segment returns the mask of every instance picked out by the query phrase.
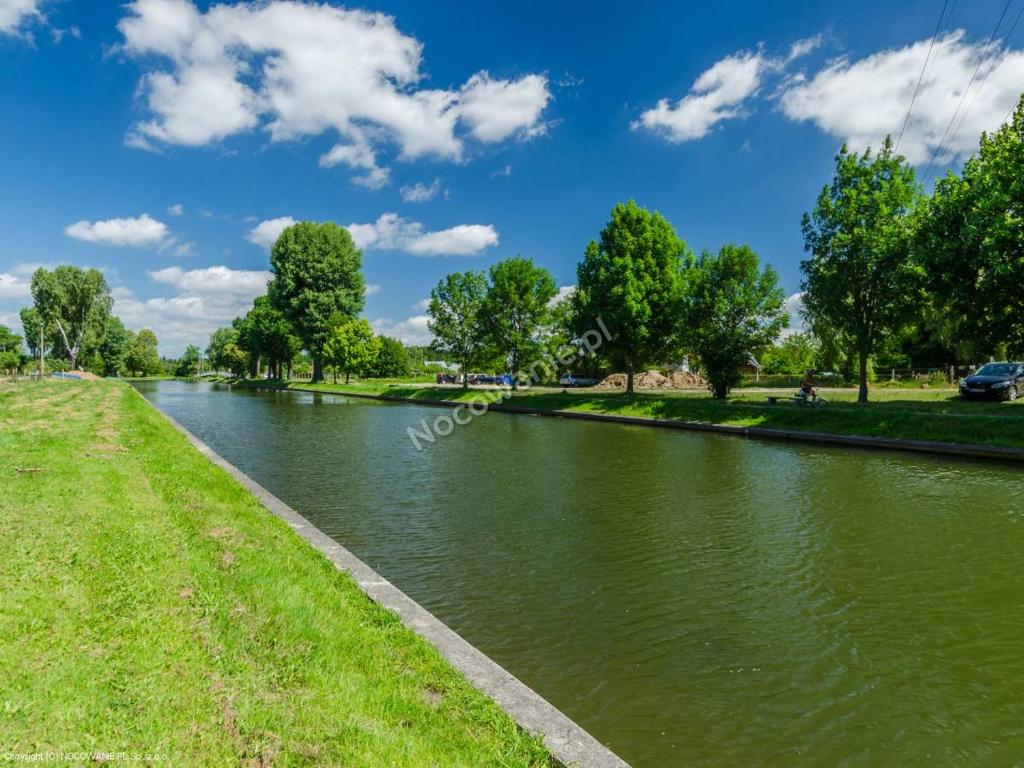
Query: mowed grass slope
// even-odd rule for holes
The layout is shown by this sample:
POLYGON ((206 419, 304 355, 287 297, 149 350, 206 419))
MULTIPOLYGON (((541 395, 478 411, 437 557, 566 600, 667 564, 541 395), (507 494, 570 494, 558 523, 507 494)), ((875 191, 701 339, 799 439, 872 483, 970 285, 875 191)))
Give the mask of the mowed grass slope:
POLYGON ((110 382, 44 382, 0 387, 0 670, 0 750, 5 752, 100 751, 163 754, 171 765, 514 766, 549 765, 548 753, 390 613, 370 602, 354 583, 265 510, 229 476, 208 462, 127 385, 110 382))
MULTIPOLYGON (((799 408, 785 399, 796 390, 755 391, 738 389, 725 401, 714 401, 706 391, 640 391, 630 396, 619 390, 576 389, 563 391, 551 388, 514 392, 506 403, 552 411, 576 411, 717 424, 956 443, 1024 447, 1024 397, 1015 402, 966 402, 950 390, 873 389, 867 405, 856 404, 856 390, 823 390, 829 406, 822 408, 799 408), (768 394, 784 399, 773 407, 767 403, 768 394)), ((370 380, 346 385, 327 383, 312 385, 297 381, 290 384, 294 388, 397 396, 415 399, 480 400, 487 397, 484 390, 472 389, 467 393, 456 387, 421 386, 370 380)))

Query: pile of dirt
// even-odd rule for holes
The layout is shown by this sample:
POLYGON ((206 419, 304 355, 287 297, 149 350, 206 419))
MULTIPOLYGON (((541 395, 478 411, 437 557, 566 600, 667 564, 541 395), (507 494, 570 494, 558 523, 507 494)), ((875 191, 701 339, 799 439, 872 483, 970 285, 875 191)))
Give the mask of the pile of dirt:
POLYGON ((75 370, 71 371, 66 371, 68 375, 77 377, 82 380, 93 381, 100 380, 100 377, 92 373, 81 370, 75 370))
MULTIPOLYGON (((634 375, 634 389, 701 389, 706 388, 706 382, 697 374, 686 372, 674 372, 668 377, 655 370, 647 370, 634 375)), ((625 389, 628 376, 624 373, 615 373, 608 376, 596 385, 596 388, 607 389, 625 389)))
MULTIPOLYGON (((656 370, 650 370, 634 374, 634 389, 662 389, 671 387, 670 380, 656 370)), ((623 373, 616 373, 610 375, 596 385, 600 389, 626 388, 627 376, 623 373)))
POLYGON ((699 374, 688 372, 673 372, 670 376, 670 386, 675 389, 706 389, 707 383, 699 374))

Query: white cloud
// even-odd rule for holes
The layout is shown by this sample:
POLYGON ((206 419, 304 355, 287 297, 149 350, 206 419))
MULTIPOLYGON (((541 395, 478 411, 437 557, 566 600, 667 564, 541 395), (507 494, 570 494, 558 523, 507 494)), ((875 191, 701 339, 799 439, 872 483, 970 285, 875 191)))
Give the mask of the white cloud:
POLYGON ((262 221, 251 229, 247 237, 248 240, 269 250, 273 245, 283 230, 295 224, 296 220, 290 216, 284 216, 276 218, 262 221))
POLYGON ((476 254, 487 248, 499 244, 498 232, 490 225, 459 225, 443 230, 425 233, 406 246, 405 250, 412 254, 424 256, 445 255, 467 256, 476 254))
POLYGON ((430 304, 430 298, 425 298, 415 303, 412 308, 422 313, 426 311, 430 304))
POLYGON ((382 286, 378 284, 364 284, 364 295, 367 296, 373 295, 380 292, 382 286))
POLYGON ((507 177, 511 176, 512 172, 512 165, 505 165, 504 167, 497 170, 492 173, 491 176, 494 177, 498 176, 507 177))
POLYGON ((172 267, 150 272, 149 276, 156 283, 174 289, 173 295, 139 299, 132 290, 121 285, 112 289, 114 313, 120 317, 127 327, 135 331, 148 327, 156 333, 162 354, 172 356, 180 355, 188 343, 204 348, 213 330, 230 324, 233 319, 249 309, 254 298, 264 293, 270 273, 265 271, 235 270, 220 265, 191 270, 172 267))
POLYGON ((23 29, 27 22, 42 20, 41 8, 46 0, 0 0, 0 34, 15 35, 21 34, 23 29))
POLYGON ((761 85, 764 71, 778 67, 777 62, 767 58, 760 52, 736 53, 719 61, 697 78, 687 95, 673 104, 667 99, 660 99, 655 107, 644 112, 632 125, 633 130, 642 128, 655 131, 674 143, 702 138, 719 122, 742 115, 742 103, 755 94, 761 85))
POLYGON ((430 201, 441 192, 441 180, 437 177, 430 185, 420 182, 410 185, 405 185, 400 188, 400 193, 403 201, 409 203, 421 203, 430 201))
POLYGON ((795 41, 790 46, 789 54, 786 58, 787 63, 804 56, 812 52, 821 46, 824 40, 823 35, 819 34, 814 36, 795 41))
POLYGON ((360 224, 350 224, 347 228, 358 248, 369 250, 398 250, 420 256, 459 255, 463 256, 474 255, 499 242, 498 233, 492 225, 460 225, 444 230, 425 232, 422 223, 407 220, 394 213, 384 213, 374 223, 360 224))
POLYGON ((172 216, 180 216, 184 214, 184 207, 182 203, 178 203, 168 207, 167 213, 172 216))
POLYGON ((322 165, 342 163, 361 171, 357 182, 378 187, 387 182, 387 170, 377 162, 376 149, 397 144, 400 160, 426 156, 461 160, 466 137, 489 143, 515 136, 528 137, 543 132, 542 114, 551 97, 546 76, 531 73, 516 79, 496 79, 481 70, 458 89, 421 88, 423 45, 399 31, 392 17, 379 13, 279 0, 215 5, 203 13, 189 0, 134 0, 118 26, 124 37, 123 52, 149 62, 155 56, 168 63, 143 75, 139 87, 151 115, 131 128, 136 141, 198 146, 262 126, 275 142, 331 132, 340 137, 339 144, 322 158, 322 165))
POLYGON ((789 314, 789 322, 787 327, 780 334, 782 339, 796 333, 804 333, 807 329, 803 314, 804 311, 803 292, 797 292, 787 297, 782 308, 789 314))
POLYGON ((550 307, 554 307, 566 299, 572 296, 576 291, 576 285, 570 285, 568 286, 560 286, 555 296, 550 300, 549 305, 550 307))
POLYGON ((118 218, 91 222, 83 220, 65 227, 65 234, 70 237, 92 243, 120 247, 130 246, 139 247, 158 245, 164 241, 168 234, 168 226, 144 213, 135 218, 118 218))
POLYGON ((222 266, 214 266, 200 269, 184 270, 176 266, 148 272, 150 278, 156 282, 172 286, 182 291, 204 294, 227 294, 252 297, 263 293, 272 275, 269 271, 259 270, 237 270, 222 266))
MULTIPOLYGON (((886 134, 898 135, 928 52, 929 38, 901 48, 884 50, 855 61, 844 58, 830 63, 810 79, 788 85, 779 96, 782 112, 792 120, 814 122, 820 129, 848 143, 853 150, 880 145, 886 134)), ((910 120, 899 149, 913 165, 927 163, 941 141, 964 91, 985 51, 987 41, 968 43, 962 30, 937 39, 910 120)), ((937 159, 943 163, 975 151, 980 133, 995 130, 1019 97, 1024 79, 1024 50, 1000 50, 998 40, 992 46, 998 53, 981 66, 978 76, 964 100, 967 115, 955 138, 937 159)))
POLYGON ((517 134, 527 138, 545 133, 546 126, 540 119, 541 114, 551 98, 547 78, 539 75, 528 75, 514 81, 491 78, 488 72, 483 71, 471 77, 461 90, 460 115, 468 124, 474 136, 484 142, 496 142, 517 134))
POLYGON ((431 343, 432 337, 427 327, 428 317, 424 315, 416 315, 400 321, 394 322, 389 318, 381 318, 371 321, 371 326, 377 334, 396 338, 406 344, 411 345, 423 346, 431 343))
POLYGON ((11 272, 0 272, 0 299, 24 299, 30 297, 30 280, 11 272))

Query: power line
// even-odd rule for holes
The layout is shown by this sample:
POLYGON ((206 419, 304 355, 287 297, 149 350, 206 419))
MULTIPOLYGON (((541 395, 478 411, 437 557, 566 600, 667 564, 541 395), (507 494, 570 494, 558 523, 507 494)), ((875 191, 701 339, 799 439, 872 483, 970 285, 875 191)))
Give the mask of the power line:
POLYGON ((939 143, 932 155, 924 175, 930 178, 931 172, 940 153, 943 149, 950 132, 959 115, 964 102, 971 87, 975 81, 978 73, 988 57, 988 52, 1010 7, 1012 0, 1007 0, 1003 11, 984 48, 970 80, 967 85, 939 143))
POLYGON ((999 58, 1004 50, 1008 49, 1010 39, 1014 32, 1016 27, 1024 13, 1024 4, 1022 6, 1009 30, 1006 35, 998 53, 992 56, 990 65, 979 82, 977 88, 968 103, 967 107, 964 111, 956 128, 950 137, 948 144, 951 146, 964 123, 974 98, 980 93, 988 77, 999 63, 999 58))
MULTIPOLYGON (((937 37, 942 25, 942 20, 945 15, 949 0, 944 0, 944 4, 930 42, 926 57, 923 65, 911 100, 896 143, 896 150, 898 151, 900 145, 905 131, 909 122, 914 104, 917 98, 937 37)), ((954 8, 957 0, 953 0, 954 8)), ((952 8, 949 15, 952 16, 952 8)))

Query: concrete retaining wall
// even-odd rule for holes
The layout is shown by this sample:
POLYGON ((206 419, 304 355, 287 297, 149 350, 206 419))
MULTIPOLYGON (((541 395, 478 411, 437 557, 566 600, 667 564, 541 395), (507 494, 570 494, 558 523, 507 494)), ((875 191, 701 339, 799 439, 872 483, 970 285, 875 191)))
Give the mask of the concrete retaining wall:
POLYGON ((429 642, 478 689, 491 698, 523 729, 542 738, 545 745, 561 766, 585 768, 630 768, 627 764, 554 706, 466 641, 417 603, 341 545, 319 530, 301 515, 223 458, 174 419, 156 408, 202 454, 229 474, 251 493, 273 514, 286 522, 292 529, 343 571, 351 575, 359 586, 373 601, 397 614, 403 623, 429 642))

